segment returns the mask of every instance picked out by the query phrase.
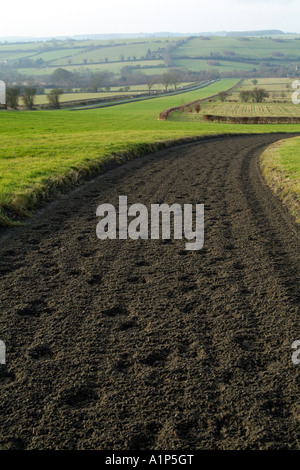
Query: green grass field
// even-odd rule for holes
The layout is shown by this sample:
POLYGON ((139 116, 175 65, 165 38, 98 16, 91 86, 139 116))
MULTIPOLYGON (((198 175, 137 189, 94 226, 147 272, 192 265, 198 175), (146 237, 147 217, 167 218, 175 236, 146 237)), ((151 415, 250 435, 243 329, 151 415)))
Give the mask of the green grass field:
POLYGON ((11 60, 12 54, 14 54, 13 60, 26 57, 32 59, 42 59, 46 62, 52 62, 61 64, 60 59, 67 57, 72 59, 73 63, 83 63, 84 59, 96 61, 100 59, 104 61, 106 57, 110 60, 119 60, 119 55, 124 55, 125 60, 129 57, 139 59, 147 54, 149 48, 153 53, 160 48, 164 48, 180 38, 150 38, 128 39, 103 40, 83 41, 55 41, 7 44, 0 44, 0 55, 1 59, 11 60))
MULTIPOLYGON (((65 93, 61 95, 60 102, 65 102, 86 100, 97 99, 101 99, 114 96, 123 96, 125 97, 133 93, 131 92, 126 92, 111 92, 79 93, 65 93)), ((50 103, 47 98, 47 95, 36 95, 34 102, 37 105, 46 104, 50 103)))
MULTIPOLYGON (((60 101, 61 103, 65 102, 87 100, 96 99, 111 98, 115 96, 124 96, 125 98, 132 95, 136 95, 144 93, 150 93, 146 85, 136 85, 131 87, 129 91, 125 91, 119 87, 112 87, 109 92, 80 92, 64 93, 61 97, 60 101)), ((40 95, 36 95, 34 101, 35 105, 49 104, 47 96, 51 89, 46 89, 44 94, 40 95)), ((162 91, 166 88, 161 84, 155 84, 151 89, 151 93, 162 91)), ((190 83, 181 83, 177 85, 177 89, 189 85, 194 85, 190 83)), ((168 91, 174 90, 174 86, 169 86, 168 91)))
POLYGON ((191 59, 177 59, 173 60, 173 64, 175 68, 184 70, 185 69, 195 72, 206 70, 222 73, 223 72, 231 72, 234 70, 243 70, 252 71, 255 65, 241 62, 217 61, 221 65, 210 65, 209 59, 195 59, 189 58, 191 59))
MULTIPOLYGON (((135 70, 142 72, 146 74, 159 74, 163 73, 167 70, 162 60, 143 60, 145 61, 125 62, 121 62, 121 61, 109 63, 89 63, 86 65, 80 64, 82 65, 69 64, 71 65, 61 65, 64 69, 70 72, 80 72, 89 70, 93 72, 110 72, 114 73, 119 74, 124 66, 141 66, 135 70), (145 67, 152 67, 148 68, 145 67)), ((59 67, 50 65, 46 67, 44 66, 39 67, 39 66, 34 67, 18 68, 20 74, 27 75, 36 75, 37 77, 46 75, 50 75, 59 67)))
POLYGON ((296 138, 280 141, 268 148, 263 154, 261 158, 261 164, 264 176, 266 180, 275 193, 279 195, 283 202, 288 208, 295 218, 296 222, 300 224, 300 160, 299 156, 300 148, 300 138, 296 136, 296 138))
POLYGON ((2 224, 9 224, 14 213, 23 215, 46 200, 52 199, 68 188, 79 184, 86 175, 100 172, 107 161, 123 162, 134 157, 176 142, 210 135, 238 133, 298 132, 299 125, 238 125, 190 122, 159 121, 158 115, 164 109, 207 97, 230 88, 236 84, 238 80, 228 79, 213 84, 205 88, 186 93, 107 108, 77 111, 64 110, 52 111, 0 112, 1 137, 0 152, 0 207, 2 224))
POLYGON ((225 51, 230 51, 237 57, 244 57, 250 59, 264 59, 272 57, 272 52, 279 52, 285 56, 295 57, 299 57, 299 43, 294 39, 285 39, 267 38, 252 37, 247 39, 248 40, 231 37, 212 37, 208 40, 204 40, 198 37, 197 36, 176 49, 175 56, 187 56, 191 57, 204 56, 206 57, 212 54, 221 54, 225 51))

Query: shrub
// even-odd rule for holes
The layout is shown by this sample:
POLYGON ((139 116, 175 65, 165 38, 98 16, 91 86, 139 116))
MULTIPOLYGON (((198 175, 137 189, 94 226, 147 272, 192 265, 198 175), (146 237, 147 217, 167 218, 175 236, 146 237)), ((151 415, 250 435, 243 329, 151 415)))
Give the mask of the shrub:
POLYGON ((226 92, 220 92, 218 95, 221 101, 224 102, 226 98, 228 95, 226 92))
POLYGON ((54 90, 53 88, 47 96, 47 98, 51 106, 56 109, 59 109, 60 107, 59 99, 62 94, 63 94, 63 90, 59 88, 55 88, 54 90))
POLYGON ((241 91, 239 94, 240 100, 243 102, 249 102, 252 96, 252 92, 250 91, 241 91))
POLYGON ((22 99, 26 108, 30 109, 31 110, 33 108, 35 95, 37 94, 37 88, 34 86, 29 86, 25 87, 22 95, 22 99))
POLYGON ((14 87, 10 87, 6 88, 6 105, 8 108, 17 109, 18 105, 19 98, 20 94, 20 88, 17 86, 12 86, 14 87))
POLYGON ((269 97, 269 94, 265 89, 261 88, 255 87, 252 92, 252 100, 257 103, 261 103, 263 102, 265 98, 269 97))

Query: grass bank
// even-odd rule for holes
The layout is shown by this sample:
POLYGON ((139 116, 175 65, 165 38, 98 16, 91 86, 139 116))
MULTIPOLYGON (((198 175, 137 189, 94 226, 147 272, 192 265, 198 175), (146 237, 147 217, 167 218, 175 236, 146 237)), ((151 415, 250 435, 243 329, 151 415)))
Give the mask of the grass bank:
POLYGON ((293 216, 298 224, 300 224, 300 141, 300 137, 296 137, 292 139, 282 140, 272 145, 265 151, 261 157, 261 165, 265 179, 274 192, 276 194, 277 194, 293 216))
POLYGON ((118 164, 174 143, 203 138, 204 136, 245 133, 298 132, 299 125, 240 125, 209 123, 160 121, 158 115, 163 109, 211 96, 221 91, 231 88, 238 80, 228 79, 213 84, 208 87, 179 95, 163 97, 147 101, 125 104, 113 107, 76 111, 69 110, 14 112, 1 111, 0 116, 1 139, 0 144, 0 225, 10 225, 19 217, 27 216, 38 207, 83 182, 87 177, 99 173, 110 164, 118 164))

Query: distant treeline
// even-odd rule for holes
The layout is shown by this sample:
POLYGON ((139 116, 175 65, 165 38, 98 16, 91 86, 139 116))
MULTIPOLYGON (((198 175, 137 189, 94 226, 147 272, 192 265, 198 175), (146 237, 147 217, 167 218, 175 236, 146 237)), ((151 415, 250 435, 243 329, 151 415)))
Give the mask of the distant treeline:
POLYGON ((246 57, 240 56, 236 56, 234 52, 230 51, 229 50, 226 54, 225 50, 223 54, 212 53, 208 56, 195 56, 191 57, 186 55, 176 56, 175 59, 178 60, 207 60, 209 59, 226 61, 233 62, 247 63, 249 64, 258 65, 267 61, 276 61, 275 64, 278 60, 279 57, 281 61, 294 62, 300 63, 300 56, 286 56, 282 53, 278 51, 271 51, 270 53, 271 55, 262 59, 254 59, 246 57))
POLYGON ((242 37, 253 36, 258 37, 265 36, 280 35, 284 35, 285 33, 280 30, 259 30, 257 31, 239 31, 227 32, 226 35, 228 37, 242 37))

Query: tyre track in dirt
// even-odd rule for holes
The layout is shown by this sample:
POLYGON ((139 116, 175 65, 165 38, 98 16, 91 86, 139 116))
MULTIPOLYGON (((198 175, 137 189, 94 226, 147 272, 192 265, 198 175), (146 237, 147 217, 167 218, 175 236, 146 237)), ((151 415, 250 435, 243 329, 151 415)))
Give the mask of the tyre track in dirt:
POLYGON ((260 135, 209 139, 200 143, 174 147, 131 162, 94 180, 42 211, 22 227, 3 232, 1 242, 0 338, 7 346, 7 364, 0 369, 0 449, 112 449, 116 450, 227 449, 299 449, 299 368, 291 363, 291 343, 299 337, 299 230, 262 180, 258 166, 258 158, 266 146, 286 136, 282 135, 260 135), (101 241, 96 238, 96 209, 99 204, 109 202, 117 207, 119 195, 128 195, 128 205, 139 202, 150 208, 151 203, 205 203, 205 247, 197 252, 184 251, 184 240, 119 240, 101 241))

